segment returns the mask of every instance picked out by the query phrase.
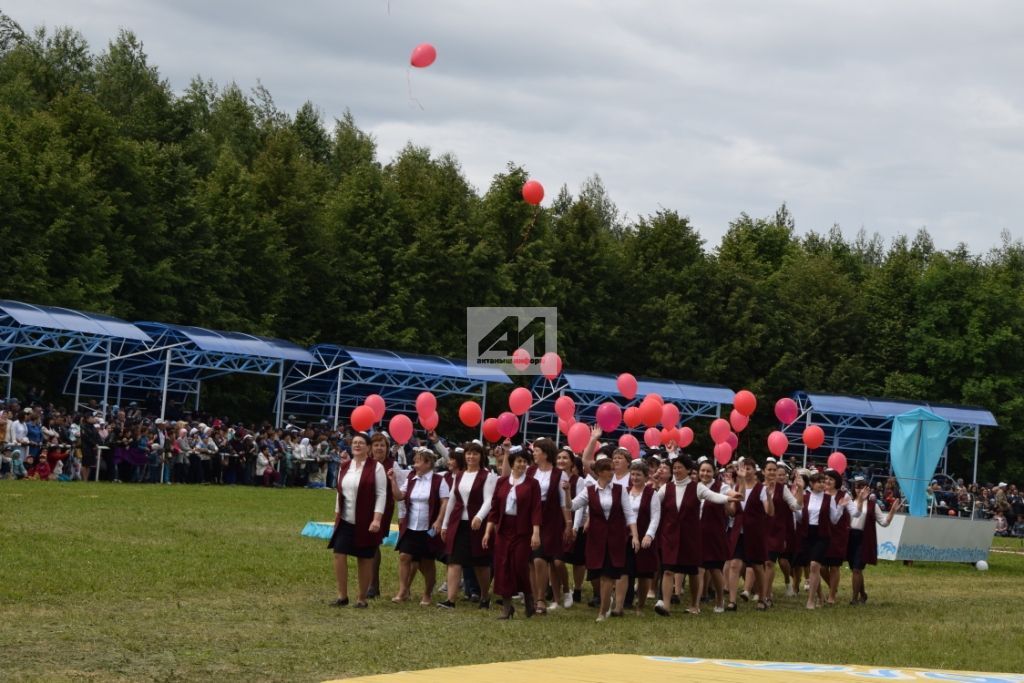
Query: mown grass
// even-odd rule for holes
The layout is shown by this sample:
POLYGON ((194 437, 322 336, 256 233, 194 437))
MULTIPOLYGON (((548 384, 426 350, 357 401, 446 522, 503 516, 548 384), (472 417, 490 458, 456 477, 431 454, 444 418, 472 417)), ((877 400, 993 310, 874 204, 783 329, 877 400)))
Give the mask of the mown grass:
MULTIPOLYGON (((0 481, 0 680, 317 680, 363 674, 505 660, 612 652, 1024 672, 1024 630, 1019 626, 1024 600, 1024 554, 992 553, 988 573, 963 565, 919 564, 910 568, 888 563, 868 570, 869 606, 847 607, 849 575, 844 572, 840 607, 808 613, 799 600, 779 599, 775 609, 762 615, 743 605, 737 614, 657 617, 653 613, 596 624, 593 610, 581 606, 540 618, 503 623, 465 603, 452 613, 379 599, 366 611, 330 608, 325 603, 334 595, 329 553, 323 542, 298 535, 305 521, 330 519, 334 507, 330 491, 44 483, 0 481)), ((396 556, 386 548, 384 568, 386 591, 395 586, 396 556)), ((1021 549, 1016 539, 996 539, 1006 550, 1021 549)))

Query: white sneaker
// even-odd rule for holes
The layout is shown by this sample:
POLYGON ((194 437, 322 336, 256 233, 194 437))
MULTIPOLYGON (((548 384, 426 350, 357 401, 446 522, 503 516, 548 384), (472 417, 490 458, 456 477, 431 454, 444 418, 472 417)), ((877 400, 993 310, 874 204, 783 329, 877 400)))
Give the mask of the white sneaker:
POLYGON ((596 617, 595 621, 598 622, 602 622, 606 620, 607 618, 605 614, 601 613, 596 617))
POLYGON ((556 610, 558 607, 558 603, 555 601, 550 601, 552 602, 547 603, 546 608, 547 612, 551 612, 556 610))
POLYGON ((512 599, 519 601, 523 601, 524 599, 524 594, 521 592, 512 597, 514 598, 512 599))
POLYGON ((787 585, 785 592, 785 596, 788 597, 795 597, 797 593, 793 590, 791 586, 787 585))
POLYGON ((740 597, 743 601, 747 601, 750 599, 750 595, 748 591, 747 590, 743 590, 739 595, 740 597))
POLYGON ((446 581, 444 581, 440 586, 436 592, 442 594, 447 593, 448 586, 446 581))
POLYGON ((807 581, 805 581, 803 585, 803 590, 806 591, 804 592, 809 591, 809 582, 807 581))
POLYGON ((573 596, 572 592, 565 592, 563 598, 563 608, 567 609, 572 607, 574 603, 573 600, 573 596))
POLYGON ((664 604, 663 600, 660 599, 659 598, 655 604, 655 607, 660 607, 664 608, 664 604))
POLYGON ((725 610, 723 606, 716 606, 712 609, 714 613, 724 613, 725 610))
POLYGON ((751 600, 755 602, 757 602, 760 600, 760 596, 756 593, 751 596, 751 600))

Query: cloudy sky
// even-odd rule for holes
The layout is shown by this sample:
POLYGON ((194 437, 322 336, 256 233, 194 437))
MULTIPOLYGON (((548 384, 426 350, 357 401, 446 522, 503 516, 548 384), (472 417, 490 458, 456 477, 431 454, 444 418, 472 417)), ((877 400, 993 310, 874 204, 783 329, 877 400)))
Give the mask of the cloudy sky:
POLYGON ((761 216, 788 202, 800 232, 840 225, 849 237, 862 227, 885 238, 927 227, 939 248, 965 241, 976 252, 997 245, 1002 230, 1024 237, 1024 4, 1016 0, 925 0, 837 2, 814 0, 735 0, 731 2, 534 0, 501 3, 476 0, 304 0, 274 3, 227 0, 0 0, 0 8, 25 27, 69 25, 81 31, 97 52, 124 26, 139 35, 151 60, 178 92, 197 74, 222 84, 234 81, 247 90, 262 81, 281 108, 293 112, 307 98, 320 107, 328 124, 347 108, 377 140, 384 160, 408 142, 456 154, 470 180, 482 191, 509 160, 523 165, 553 194, 562 183, 574 191, 587 176, 599 174, 621 211, 631 218, 669 207, 688 215, 711 246, 740 212, 761 216), (411 48, 423 41, 437 46, 437 62, 425 71, 407 68, 411 48))

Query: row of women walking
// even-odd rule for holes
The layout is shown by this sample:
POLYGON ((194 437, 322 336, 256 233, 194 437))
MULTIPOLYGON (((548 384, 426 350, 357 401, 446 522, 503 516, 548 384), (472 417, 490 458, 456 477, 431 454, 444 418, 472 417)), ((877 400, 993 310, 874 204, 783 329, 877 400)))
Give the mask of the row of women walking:
POLYGON ((438 558, 447 563, 447 598, 437 606, 453 610, 461 583, 474 585, 479 609, 490 608, 492 591, 501 601, 501 620, 515 616, 515 597, 522 595, 525 616, 542 615, 580 603, 585 580, 591 582, 598 621, 622 616, 629 607, 641 614, 651 594, 656 615, 670 616, 673 604, 683 604, 687 613, 698 614, 704 597, 712 594, 714 612, 735 611, 738 599, 751 600, 759 611, 773 607, 776 568, 783 574, 787 595, 799 595, 804 576, 808 610, 837 602, 840 565, 847 561, 853 571, 851 605, 867 602, 862 570, 877 561, 875 526, 888 524, 898 506, 882 516, 864 481, 856 481, 850 493, 838 472, 795 472, 769 458, 762 469, 749 457, 721 470, 705 457, 695 463, 680 450, 633 462, 627 450, 600 444, 601 431, 595 427, 588 447, 579 455, 545 438, 507 450, 495 473, 487 469, 484 446, 473 441, 450 453, 448 474, 434 472, 435 452, 417 448, 410 471, 401 470, 390 460, 387 436, 356 434, 351 441, 352 459, 342 465, 336 481, 337 496, 335 530, 328 546, 333 550, 338 593, 333 605, 349 606, 348 555, 357 559, 356 608, 367 608, 369 598, 380 595, 380 547, 399 503, 399 586, 393 602, 411 601, 411 586, 417 571, 424 579, 420 605, 431 606, 438 558))

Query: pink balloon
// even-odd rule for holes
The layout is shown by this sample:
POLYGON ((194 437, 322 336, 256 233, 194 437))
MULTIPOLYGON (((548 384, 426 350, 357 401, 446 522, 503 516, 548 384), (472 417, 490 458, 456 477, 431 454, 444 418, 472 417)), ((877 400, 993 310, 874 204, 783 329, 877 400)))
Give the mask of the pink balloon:
POLYGON ((527 203, 535 206, 540 204, 544 196, 544 189, 541 183, 535 180, 529 180, 522 186, 522 196, 527 203))
POLYGON ((616 429, 621 422, 622 416, 622 412, 618 405, 610 401, 600 404, 596 412, 596 420, 599 427, 605 432, 610 432, 616 429))
POLYGON ((373 411, 375 418, 375 422, 380 422, 384 417, 386 409, 386 405, 384 399, 378 394, 371 394, 366 397, 364 403, 373 411))
POLYGON ((662 408, 661 422, 663 426, 669 428, 674 427, 678 424, 680 417, 680 411, 676 405, 669 403, 665 403, 662 408))
POLYGON ((509 438, 516 434, 519 430, 519 421, 515 414, 508 412, 502 412, 497 419, 497 425, 499 434, 504 437, 509 438))
POLYGON ((710 427, 710 434, 713 440, 716 444, 725 442, 731 429, 728 421, 722 418, 717 418, 712 423, 710 427))
POLYGON ((501 438, 501 436, 498 430, 497 419, 492 417, 484 420, 482 427, 482 432, 484 437, 488 442, 495 443, 501 438))
POLYGON ((517 348, 512 355, 512 365, 517 370, 523 371, 530 367, 531 361, 531 356, 529 352, 522 348, 517 348))
POLYGON ((627 449, 633 459, 638 458, 640 450, 640 444, 634 435, 626 433, 620 436, 618 443, 620 447, 627 449))
POLYGON ((567 440, 571 448, 577 453, 581 453, 588 445, 590 437, 590 430, 587 425, 581 422, 577 422, 568 429, 567 440))
POLYGON ((663 398, 660 394, 656 393, 650 393, 645 396, 645 400, 649 400, 654 402, 659 406, 659 411, 664 406, 665 402, 663 398))
POLYGON ((642 415, 639 407, 635 406, 629 406, 623 413, 623 421, 628 428, 634 428, 640 425, 642 421, 642 415))
POLYGON ((649 427, 644 433, 644 440, 647 446, 651 448, 654 448, 660 445, 662 440, 662 435, 659 429, 655 427, 649 427))
POLYGON ((439 417, 436 411, 427 415, 419 415, 419 421, 425 430, 435 430, 439 423, 439 417))
POLYGON ((732 429, 737 433, 741 432, 749 425, 749 417, 740 412, 739 410, 734 408, 730 413, 729 420, 732 429))
POLYGON ((528 388, 522 387, 518 387, 510 393, 508 401, 509 408, 514 415, 521 415, 525 413, 530 409, 532 402, 532 396, 528 388))
POLYGON ((540 366, 541 373, 547 380, 554 380, 562 371, 563 364, 562 360, 558 354, 554 352, 547 352, 541 357, 540 366))
POLYGON ((564 395, 555 400, 555 412, 559 417, 567 420, 573 417, 575 413, 575 403, 571 397, 564 395))
POLYGON ((823 429, 817 425, 810 425, 803 430, 802 439, 807 447, 812 450, 816 449, 823 445, 825 440, 825 434, 823 429))
POLYGON ((411 420, 407 415, 399 414, 392 417, 388 424, 388 432, 398 445, 403 445, 409 441, 413 432, 413 424, 411 420))
POLYGON ((649 427, 654 427, 660 422, 662 413, 662 407, 653 397, 649 396, 644 398, 639 407, 640 414, 643 424, 649 427))
POLYGON ((693 442, 694 436, 693 430, 689 426, 685 426, 679 429, 679 438, 677 443, 680 448, 686 448, 693 442))
POLYGON ((637 395, 638 384, 636 379, 631 373, 621 373, 616 380, 617 388, 620 394, 627 399, 632 400, 637 395))
POLYGON ((559 417, 558 422, 559 430, 564 434, 568 435, 570 429, 576 422, 574 418, 571 416, 568 418, 563 418, 559 417))
POLYGON ((428 43, 423 43, 415 47, 411 53, 410 62, 411 66, 418 68, 424 68, 433 64, 436 59, 436 50, 434 46, 428 43))
POLYGON ((415 403, 418 415, 421 416, 430 414, 436 412, 437 403, 436 398, 431 392, 425 391, 418 395, 415 403))
POLYGON ((468 427, 474 427, 480 424, 482 417, 482 410, 479 404, 473 401, 464 401, 459 408, 459 417, 463 424, 468 427))
POLYGON ((774 411, 776 416, 780 422, 787 425, 791 424, 798 417, 798 405, 791 398, 782 398, 776 402, 774 411))
POLYGON ((729 445, 732 451, 734 451, 738 448, 739 442, 738 436, 734 433, 730 432, 727 436, 725 443, 729 445))
POLYGON ((847 467, 847 461, 846 457, 842 452, 836 451, 831 454, 828 458, 827 463, 830 468, 836 470, 839 474, 843 474, 847 467))
POLYGON ((755 395, 748 390, 744 389, 736 393, 734 400, 734 408, 742 414, 748 417, 752 415, 756 408, 757 402, 755 395))
POLYGON ((732 456, 733 448, 726 442, 715 444, 714 451, 714 457, 720 466, 724 466, 728 464, 732 456))
POLYGON ((777 430, 769 434, 767 441, 769 451, 776 456, 781 456, 785 453, 789 446, 789 440, 783 432, 777 430))
POLYGON ((676 427, 663 427, 661 431, 662 439, 662 443, 667 445, 670 442, 676 442, 678 445, 679 433, 676 427))

